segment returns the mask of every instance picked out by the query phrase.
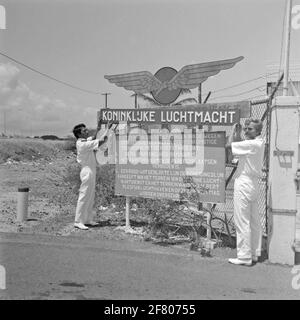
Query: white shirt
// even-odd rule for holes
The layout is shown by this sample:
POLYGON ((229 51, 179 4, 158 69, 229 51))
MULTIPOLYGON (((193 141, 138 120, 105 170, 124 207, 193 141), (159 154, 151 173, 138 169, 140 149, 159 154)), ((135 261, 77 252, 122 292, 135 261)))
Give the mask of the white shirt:
POLYGON ((262 136, 258 136, 254 139, 246 140, 238 142, 232 142, 232 151, 233 155, 239 157, 239 161, 237 171, 237 177, 242 176, 240 175, 245 175, 251 178, 257 178, 261 176, 264 156, 264 142, 261 137, 262 136))
POLYGON ((95 152, 98 148, 99 144, 99 139, 92 140, 92 136, 86 139, 79 138, 76 143, 77 153, 77 162, 81 164, 82 167, 88 166, 92 169, 96 169, 96 160, 94 150, 95 152))

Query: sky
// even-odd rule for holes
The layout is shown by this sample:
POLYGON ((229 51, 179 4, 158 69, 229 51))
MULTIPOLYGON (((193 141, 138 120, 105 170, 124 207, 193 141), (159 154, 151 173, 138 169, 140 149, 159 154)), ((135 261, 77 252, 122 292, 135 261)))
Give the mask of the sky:
MULTIPOLYGON (((167 66, 180 70, 184 65, 227 59, 244 56, 244 59, 231 69, 223 71, 203 83, 203 98, 212 90, 211 102, 235 101, 265 96, 266 72, 269 64, 282 64, 282 33, 286 0, 105 0, 0 0, 0 4, 5 8, 6 18, 6 30, 0 30, 0 52, 41 72, 74 86, 97 93, 90 93, 75 89, 45 77, 5 57, 0 55, 0 133, 5 131, 9 134, 33 135, 53 134, 63 137, 71 134, 73 126, 82 122, 92 129, 96 127, 97 111, 104 106, 105 98, 103 93, 111 93, 108 97, 108 108, 134 108, 133 93, 108 82, 103 76, 140 71, 148 71, 154 74, 161 68, 167 66), (250 80, 247 84, 230 89, 220 90, 250 80)), ((290 58, 291 64, 300 63, 300 30, 292 30, 290 58)), ((197 88, 187 96, 197 98, 197 88)), ((146 102, 139 100, 140 107, 147 107, 146 102)), ((293 6, 300 5, 300 0, 293 0, 293 6)))

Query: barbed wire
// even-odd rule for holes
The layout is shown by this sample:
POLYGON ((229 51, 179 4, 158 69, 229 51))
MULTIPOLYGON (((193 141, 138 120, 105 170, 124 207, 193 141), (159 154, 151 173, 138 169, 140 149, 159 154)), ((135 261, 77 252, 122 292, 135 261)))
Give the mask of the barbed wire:
POLYGON ((229 98, 236 97, 252 92, 257 90, 261 91, 261 89, 265 89, 265 86, 261 86, 254 88, 237 94, 235 94, 224 96, 217 97, 210 99, 210 101, 223 98, 229 98))

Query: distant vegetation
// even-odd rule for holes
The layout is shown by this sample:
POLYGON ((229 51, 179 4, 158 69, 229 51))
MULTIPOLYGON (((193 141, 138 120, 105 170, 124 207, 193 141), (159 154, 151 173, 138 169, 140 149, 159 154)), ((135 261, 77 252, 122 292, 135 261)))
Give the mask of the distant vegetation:
POLYGON ((44 135, 39 137, 42 139, 45 140, 64 140, 54 135, 44 135))
POLYGON ((25 138, 12 138, 10 139, 0 139, 0 164, 6 162, 10 160, 15 161, 34 161, 38 160, 43 159, 50 161, 54 159, 62 152, 76 152, 75 139, 64 141, 60 141, 63 139, 55 140, 27 139, 25 138))

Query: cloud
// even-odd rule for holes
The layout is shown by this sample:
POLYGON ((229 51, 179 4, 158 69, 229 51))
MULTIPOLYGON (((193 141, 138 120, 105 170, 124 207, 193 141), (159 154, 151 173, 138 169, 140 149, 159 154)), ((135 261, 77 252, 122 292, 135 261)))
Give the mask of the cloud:
POLYGON ((0 101, 2 106, 10 97, 14 92, 18 86, 19 69, 14 66, 10 64, 1 64, 0 67, 0 101))
MULTIPOLYGON (((39 135, 49 133, 60 135, 64 135, 71 132, 72 128, 77 122, 82 122, 93 117, 97 113, 94 107, 83 108, 74 102, 70 107, 63 100, 42 95, 34 91, 19 79, 21 73, 19 69, 10 63, 5 64, 0 64, 0 120, 6 113, 6 126, 7 132, 14 133, 12 132, 39 135), (81 121, 77 118, 83 119, 81 121)), ((0 133, 3 132, 4 126, 2 121, 0 121, 0 133)))

